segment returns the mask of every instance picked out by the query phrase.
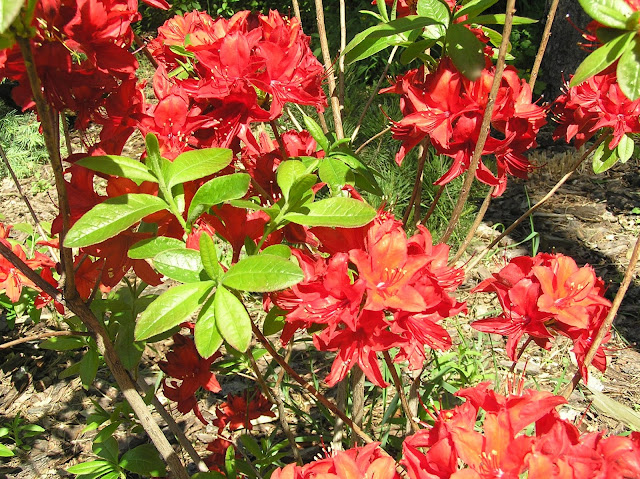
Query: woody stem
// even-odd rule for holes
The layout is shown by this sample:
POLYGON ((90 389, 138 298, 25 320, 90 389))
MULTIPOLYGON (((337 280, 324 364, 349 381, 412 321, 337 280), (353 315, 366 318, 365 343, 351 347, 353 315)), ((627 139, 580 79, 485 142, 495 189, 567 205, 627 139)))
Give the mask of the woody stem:
MULTIPOLYGON (((640 256, 640 234, 636 241, 629 264, 622 282, 613 302, 608 314, 599 329, 584 359, 583 364, 584 369, 587 369, 592 362, 604 338, 609 331, 620 306, 634 276, 636 265, 640 256)), ((582 377, 579 367, 570 383, 566 387, 561 395, 568 399, 582 377)))
POLYGON ((459 197, 452 213, 447 227, 439 242, 446 242, 450 237, 459 221, 461 215, 469 195, 482 154, 484 147, 489 135, 492 116, 505 65, 505 60, 513 21, 515 0, 508 0, 506 10, 504 26, 502 34, 502 41, 500 45, 497 63, 495 69, 493 81, 486 106, 477 142, 472 157, 459 197))
POLYGON ((287 438, 295 460, 299 466, 303 464, 301 456, 295 441, 295 437, 287 421, 285 407, 279 391, 275 390, 272 391, 266 382, 251 351, 248 351, 246 355, 248 359, 260 386, 268 400, 278 408, 278 418, 282 428, 287 438))
POLYGON ((411 428, 412 433, 416 433, 419 429, 414 419, 406 396, 404 392, 402 383, 388 351, 383 351, 383 356, 392 377, 395 388, 399 396, 403 410, 411 428))
POLYGON ((427 212, 420 222, 421 224, 425 225, 428 220, 433 213, 434 212, 439 200, 445 189, 446 185, 441 185, 435 195, 430 206, 428 211, 427 212))
POLYGON ((476 217, 463 242, 456 253, 456 254, 449 264, 455 264, 461 257, 470 244, 474 237, 476 232, 486 213, 491 202, 493 189, 492 187, 487 193, 480 208, 476 214, 476 217))
POLYGON ((270 342, 262 333, 252 320, 252 330, 256 337, 269 353, 288 374, 324 406, 334 414, 342 419, 356 434, 362 438, 365 443, 370 443, 375 441, 359 427, 347 416, 341 411, 312 385, 303 379, 284 359, 275 349, 270 342))
POLYGON ((413 218, 415 223, 417 224, 419 216, 419 204, 421 201, 421 193, 424 167, 429 150, 427 140, 423 140, 420 146, 421 150, 416 173, 416 177, 413 190, 403 218, 403 226, 406 227, 412 210, 415 206, 414 214, 413 218))
POLYGON ((532 92, 533 91, 539 70, 543 58, 551 33, 552 26, 559 2, 559 0, 553 0, 550 7, 543 33, 542 38, 531 72, 529 82, 529 86, 532 92))

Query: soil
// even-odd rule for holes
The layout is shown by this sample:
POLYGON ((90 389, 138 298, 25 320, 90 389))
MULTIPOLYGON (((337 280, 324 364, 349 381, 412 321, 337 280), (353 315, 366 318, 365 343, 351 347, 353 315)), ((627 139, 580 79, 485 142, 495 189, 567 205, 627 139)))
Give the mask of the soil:
MULTIPOLYGON (((91 449, 94 432, 82 433, 94 401, 107 409, 119 396, 106 369, 100 369, 96 382, 86 391, 78 378, 59 379, 60 372, 81 357, 81 353, 51 351, 38 348, 38 342, 28 342, 0 352, 0 423, 9 423, 19 414, 25 423, 38 424, 46 430, 27 443, 32 447, 13 458, 0 459, 0 477, 41 478, 70 476, 64 469, 79 462, 94 459, 91 449)), ((533 218, 534 229, 539 235, 540 251, 553 251, 570 255, 580 264, 589 263, 609 285, 607 295, 611 300, 616 292, 640 229, 640 216, 633 211, 640 206, 638 165, 630 161, 596 177, 586 168, 579 170, 533 218)), ((616 320, 614 336, 608 354, 610 362, 606 374, 593 373, 590 385, 575 392, 562 414, 580 421, 584 431, 604 428, 620 434, 631 427, 640 428, 640 415, 636 413, 640 404, 640 337, 638 305, 640 298, 640 283, 634 282, 627 294, 616 320)), ((526 182, 512 180, 504 196, 493 201, 470 252, 480 249, 498 234, 499 224, 508 225, 545 194, 577 157, 572 151, 548 151, 538 162, 547 163, 526 182)), ((524 357, 529 360, 526 370, 527 386, 553 390, 559 377, 570 378, 576 368, 567 360, 570 344, 560 341, 550 353, 530 347, 524 357)), ((505 257, 532 253, 530 241, 517 245, 532 232, 527 222, 522 228, 506 239, 489 259, 483 262, 471 276, 463 289, 467 291, 502 265, 505 257)), ((51 184, 51 173, 44 167, 40 179, 21 179, 22 187, 41 220, 50 223, 55 215, 56 194, 51 184)), ((0 195, 7 224, 30 223, 31 219, 11 180, 0 180, 0 195)), ((59 327, 50 316, 45 315, 37 326, 22 318, 12 330, 0 315, 0 340, 4 342, 59 327)), ((192 414, 177 415, 180 425, 201 453, 215 434, 215 427, 202 425, 192 414)), ((223 392, 200 399, 200 407, 209 419, 214 405, 228 394, 244 390, 254 380, 234 375, 220 378, 223 392)), ((470 313, 459 330, 465 335, 472 334, 466 323, 496 307, 494 299, 487 295, 475 295, 469 299, 470 313)), ((510 365, 503 353, 503 338, 491 336, 497 354, 491 361, 505 366, 498 371, 503 380, 510 365)), ((301 342, 294 352, 292 363, 298 371, 309 370, 307 346, 301 342)), ((147 349, 143 359, 147 365, 163 358, 169 345, 168 341, 147 349)), ((292 402, 319 420, 323 420, 308 396, 296 396, 292 388, 292 402)), ((143 435, 119 437, 121 451, 145 441, 143 435)), ((269 434, 276 428, 276 420, 267 420, 255 427, 260 433, 269 434)), ((290 413, 289 421, 297 428, 295 435, 307 435, 300 418, 290 413)), ((308 461, 320 449, 310 442, 304 452, 308 461)), ((315 363, 318 377, 324 376, 329 363, 315 363)), ((459 338, 452 326, 452 336, 459 338)), ((522 361, 515 370, 522 371, 522 361)))

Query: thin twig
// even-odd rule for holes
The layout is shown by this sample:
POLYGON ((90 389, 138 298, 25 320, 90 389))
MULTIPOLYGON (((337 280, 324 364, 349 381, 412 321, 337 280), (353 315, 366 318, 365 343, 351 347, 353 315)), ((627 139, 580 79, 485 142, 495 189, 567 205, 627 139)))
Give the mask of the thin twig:
POLYGON ((292 0, 292 2, 294 10, 294 14, 300 23, 301 27, 302 25, 301 12, 298 0, 292 0))
POLYGON ((134 40, 135 42, 141 50, 144 55, 150 62, 154 69, 158 69, 159 65, 157 61, 148 49, 146 44, 144 40, 142 40, 134 31, 134 40))
POLYGON ((393 47, 384 69, 362 112, 360 116, 357 124, 355 129, 351 136, 351 142, 353 143, 363 123, 365 116, 367 112, 374 100, 383 82, 386 77, 388 70, 399 47, 398 45, 393 47))
POLYGON ((269 122, 275 138, 284 161, 288 160, 288 157, 285 146, 276 123, 274 119, 269 122))
POLYGON ((62 125, 64 138, 65 138, 65 143, 67 150, 67 156, 73 155, 73 147, 71 141, 69 127, 66 116, 63 112, 60 112, 60 120, 62 125))
POLYGON ((341 110, 344 109, 345 83, 345 58, 343 54, 346 47, 347 42, 346 19, 346 11, 345 0, 339 0, 340 28, 340 46, 338 62, 338 97, 341 110))
POLYGON ((475 267, 482 259, 487 252, 500 242, 503 238, 509 234, 554 195, 557 191, 572 175, 582 163, 609 135, 609 131, 604 131, 596 140, 593 145, 589 148, 560 180, 556 184, 546 195, 522 215, 502 233, 497 237, 487 246, 465 267, 465 271, 469 271, 475 267))
MULTIPOLYGON (((343 451, 344 422, 340 417, 335 417, 333 434, 331 442, 331 450, 335 452, 343 451)), ((336 405, 341 412, 346 413, 348 381, 345 376, 336 386, 336 405)))
POLYGON ((361 145, 356 149, 355 153, 356 155, 360 153, 368 144, 390 131, 392 127, 388 125, 388 127, 384 129, 372 137, 368 139, 361 145))
POLYGON ((70 336, 91 336, 91 334, 86 332, 78 331, 70 331, 67 330, 63 331, 46 331, 42 333, 24 337, 18 338, 18 339, 0 344, 0 349, 7 349, 12 347, 26 342, 35 341, 46 339, 51 337, 70 336))
MULTIPOLYGON (((609 331, 625 295, 634 276, 636 265, 640 256, 640 234, 636 241, 629 264, 622 282, 612 304, 610 311, 601 325, 583 361, 583 368, 586 370, 592 362, 604 338, 609 331)), ((567 400, 579 382, 582 376, 580 372, 581 368, 578 368, 570 383, 566 387, 562 394, 567 400)))
POLYGON ((315 0, 316 17, 317 21, 318 31, 325 68, 329 85, 329 91, 336 136, 338 140, 344 138, 344 134, 341 115, 341 107, 337 92, 335 79, 333 71, 333 65, 330 54, 326 31, 324 16, 323 0, 315 0))
POLYGON ((306 390, 313 395, 315 399, 336 415, 340 417, 349 427, 367 443, 374 442, 372 438, 367 434, 363 430, 353 423, 353 421, 342 412, 312 385, 305 380, 285 362, 283 357, 278 353, 267 338, 262 333, 258 327, 252 321, 252 329, 255 336, 281 367, 285 369, 288 374, 306 390))
MULTIPOLYGON (((364 414, 364 406, 365 400, 364 396, 365 376, 359 365, 355 365, 351 370, 350 374, 351 376, 351 393, 352 405, 351 414, 353 422, 359 427, 362 427, 362 425, 364 414)), ((358 447, 359 443, 358 437, 353 437, 353 445, 358 447)))
POLYGON ((435 210, 438 202, 445 189, 446 185, 441 185, 436 193, 428 211, 427 212, 420 222, 420 224, 426 225, 426 223, 435 210))
MULTIPOLYGON (((414 205, 417 201, 421 201, 421 189, 423 178, 423 172, 425 163, 429 150, 428 145, 428 141, 423 141, 420 146, 421 150, 416 173, 416 177, 413 190, 402 221, 404 227, 406 227, 414 205)), ((419 215, 419 211, 417 211, 418 216, 414 216, 414 222, 417 223, 419 215)))
POLYGON ((299 133, 300 132, 304 130, 293 114, 288 106, 287 105, 284 109, 284 110, 289 118, 292 122, 299 133))
POLYGON ((303 463, 301 455, 296 443, 294 434, 291 430, 287 421, 284 403, 278 392, 274 390, 272 391, 267 384, 251 351, 247 351, 247 357, 253 370, 257 380, 263 392, 269 401, 277 407, 278 411, 278 418, 283 431, 288 440, 295 460, 298 465, 302 465, 303 463))
POLYGON ((461 257, 470 244, 474 237, 476 232, 484 217, 486 213, 491 202, 493 188, 491 188, 487 194, 480 208, 476 214, 476 217, 463 242, 456 253, 456 254, 449 264, 452 265, 456 263, 461 257))
MULTIPOLYGON (((19 195, 27 207, 34 222, 38 232, 43 239, 47 239, 50 237, 45 232, 29 200, 24 193, 16 175, 10 163, 2 146, 0 144, 0 155, 5 164, 16 187, 19 195)), ((50 246, 47 247, 51 256, 55 262, 59 262, 59 258, 57 252, 50 246)))
POLYGON ((404 392, 402 383, 388 351, 383 351, 383 356, 386 363, 391 374, 395 388, 400 398, 401 404, 406 417, 410 425, 412 433, 416 433, 419 429, 414 419, 406 396, 404 392))
POLYGON ((494 110, 495 102, 502 78, 512 25, 514 10, 515 0, 507 0, 506 12, 501 44, 499 50, 498 59, 495 69, 493 81, 486 106, 480 131, 470 164, 466 174, 462 188, 446 229, 439 241, 445 243, 449 238, 457 225, 469 195, 482 154, 482 152, 489 135, 493 110, 494 110))
POLYGON ((552 0, 543 33, 541 41, 530 75, 529 86, 532 92, 534 88, 538 73, 551 33, 552 26, 559 2, 559 0, 552 0))
POLYGON ((159 414, 163 419, 182 447, 186 451, 198 468, 199 472, 208 472, 209 468, 195 449, 183 431, 170 413, 164 406, 153 391, 151 387, 149 387, 142 377, 138 377, 137 383, 141 391, 147 396, 151 396, 151 403, 159 414))

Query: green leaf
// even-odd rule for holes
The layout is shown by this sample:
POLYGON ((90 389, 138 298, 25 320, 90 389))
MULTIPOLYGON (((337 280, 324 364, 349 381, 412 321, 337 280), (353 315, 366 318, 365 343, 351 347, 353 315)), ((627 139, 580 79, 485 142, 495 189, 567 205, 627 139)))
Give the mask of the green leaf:
POLYGON ((186 247, 184 242, 175 238, 161 236, 153 238, 145 239, 138 242, 131 246, 128 252, 129 259, 148 259, 153 258, 160 253, 166 250, 173 249, 184 248, 186 247))
POLYGON ((416 42, 405 48, 400 57, 400 61, 403 65, 407 65, 416 58, 424 59, 429 56, 424 52, 435 44, 436 40, 444 36, 445 32, 435 32, 427 39, 416 42))
POLYGON ((369 205, 361 201, 352 198, 340 197, 334 197, 315 202, 302 208, 300 212, 290 213, 285 216, 285 219, 291 222, 307 226, 326 226, 357 227, 362 226, 368 223, 375 217, 376 211, 369 205))
POLYGON ((147 166, 139 161, 127 157, 112 155, 106 156, 94 156, 86 157, 76 162, 76 164, 82 166, 91 170, 111 175, 130 179, 137 183, 138 185, 144 181, 157 182, 157 178, 153 175, 147 166))
POLYGON ((621 29, 627 29, 627 20, 635 11, 623 0, 578 0, 583 9, 589 16, 603 25, 614 28, 621 29))
POLYGON ((292 253, 290 247, 286 245, 282 244, 278 244, 269 246, 263 250, 262 250, 261 254, 269 254, 282 257, 286 259, 290 258, 292 253))
POLYGON ((369 28, 355 35, 344 50, 345 60, 349 64, 368 57, 390 46, 407 40, 408 39, 397 35, 412 30, 421 31, 426 25, 432 25, 438 23, 431 19, 414 15, 400 18, 387 23, 383 23, 369 28))
POLYGON ((635 148, 635 144, 632 138, 627 135, 623 135, 619 143, 616 148, 618 157, 622 163, 626 163, 630 159, 633 154, 635 148))
POLYGON ((337 158, 351 168, 356 174, 356 186, 375 195, 382 196, 383 193, 371 169, 364 164, 354 155, 347 153, 334 153, 330 156, 333 158, 337 158))
POLYGON ((634 36, 633 41, 621 56, 617 66, 617 80, 620 88, 627 98, 634 100, 640 98, 640 43, 637 36, 634 36))
POLYGON ((157 271, 170 278, 183 283, 195 283, 201 281, 201 274, 205 271, 201 261, 200 252, 196 250, 183 248, 175 249, 166 250, 160 253, 153 258, 153 264, 157 271))
POLYGON ((0 444, 0 457, 10 457, 15 456, 15 454, 11 449, 6 446, 2 444, 0 444))
POLYGON ((0 0, 0 33, 4 33, 18 16, 22 7, 24 4, 24 0, 0 0))
POLYGON ((235 349, 241 352, 245 352, 248 348, 252 337, 252 333, 251 320, 242 302, 232 293, 222 286, 219 286, 216 291, 214 299, 215 318, 217 329, 225 340, 235 349))
POLYGON ((107 460, 115 464, 119 463, 118 462, 119 449, 116 439, 110 436, 102 441, 94 441, 92 449, 94 453, 102 458, 107 460))
POLYGON ((327 151, 329 150, 329 141, 323 131, 321 127, 310 117, 305 115, 303 118, 306 128, 315 140, 318 145, 322 150, 327 151))
POLYGON ((165 201, 155 196, 144 194, 127 194, 113 198, 110 198, 94 207, 77 221, 69 231, 64 241, 64 247, 83 247, 99 243, 115 236, 141 220, 146 216, 169 207, 165 201))
POLYGON ((160 178, 162 174, 162 159, 160 151, 159 144, 157 137, 152 133, 148 133, 145 138, 147 154, 146 158, 145 163, 155 175, 156 177, 160 178))
POLYGON ((243 172, 214 178, 202 185, 196 192, 191 202, 188 213, 188 222, 192 223, 204 212, 213 206, 230 200, 242 198, 247 193, 251 177, 243 172))
POLYGON ((82 384, 85 389, 89 389, 89 388, 95 379, 97 372, 99 364, 99 358, 98 354, 96 350, 92 348, 87 350, 84 356, 80 362, 81 366, 79 371, 82 384))
POLYGON ((63 379, 79 374, 80 369, 81 365, 81 361, 73 364, 59 373, 58 376, 59 379, 63 379))
POLYGON ((143 340, 162 333, 185 321, 205 302, 206 298, 216 284, 212 281, 197 282, 172 287, 156 299, 139 317, 135 330, 135 337, 137 341, 143 340))
POLYGON ((458 70, 467 78, 471 80, 476 80, 480 75, 485 66, 484 45, 471 31, 464 26, 459 24, 454 24, 449 27, 446 39, 447 41, 446 50, 452 61, 458 70))
POLYGON ((219 349, 222 344, 223 340, 216 324, 215 310, 213 303, 215 296, 211 296, 207 301, 201 310, 194 329, 194 338, 197 351, 205 359, 210 357, 219 349))
POLYGON ((301 281, 304 276, 301 269, 289 260, 274 255, 260 254, 261 255, 250 256, 243 259, 229 268, 222 281, 224 285, 237 290, 255 292, 268 292, 280 290, 287 288, 301 281))
POLYGON ((576 86, 600 72, 616 61, 624 52, 636 33, 630 32, 618 36, 613 40, 605 44, 587 56, 583 62, 578 67, 570 82, 570 86, 576 86))
POLYGON ((314 198, 314 194, 312 188, 317 182, 317 176, 313 174, 306 174, 296 179, 296 180, 290 188, 287 202, 290 209, 295 209, 300 205, 306 203, 314 198))
POLYGON ((450 9, 442 0, 418 0, 416 8, 416 11, 419 16, 429 18, 445 26, 449 24, 450 16, 450 9))
POLYGON ((297 160, 289 160, 281 163, 278 167, 276 174, 276 180, 278 185, 282 191, 284 199, 288 201, 290 189, 299 178, 306 174, 306 168, 302 162, 297 160))
POLYGON ((72 350, 81 348, 87 346, 87 341, 79 337, 67 336, 63 336, 61 337, 53 337, 41 342, 39 346, 41 350, 42 349, 62 351, 72 350))
POLYGON ((613 137, 610 136, 602 142, 596 149, 593 154, 593 169, 596 174, 602 173, 612 167, 619 159, 617 153, 617 148, 610 150, 608 145, 613 137))
POLYGON ((160 458, 156 449, 152 444, 144 444, 126 452, 122 457, 120 461, 120 466, 129 471, 138 474, 148 476, 163 477, 166 473, 165 463, 160 458))
POLYGON ((263 326, 263 332, 265 336, 269 336, 280 332, 284 328, 285 322, 285 312, 274 306, 270 309, 265 318, 263 326))
POLYGON ((67 472, 74 474, 94 474, 100 471, 108 471, 114 468, 110 462, 102 460, 96 460, 77 464, 66 469, 67 472))
MULTIPOLYGON (((467 20, 461 23, 466 24, 475 23, 483 25, 493 24, 504 25, 506 16, 505 14, 490 14, 478 16, 471 20, 467 20)), ((513 16, 512 25, 520 25, 533 24, 538 22, 538 20, 533 19, 525 17, 513 16)))
POLYGON ((201 261, 206 272, 210 279, 217 281, 221 278, 223 271, 219 263, 218 258, 217 250, 213 241, 213 240, 209 234, 203 232, 200 237, 199 245, 200 249, 201 261))
POLYGON ((463 7, 456 11, 454 15, 454 19, 457 19, 463 16, 467 15, 469 19, 473 19, 482 12, 498 2, 498 0, 472 0, 467 2, 463 7))
POLYGON ((334 194, 342 188, 346 184, 353 184, 355 181, 355 176, 349 167, 342 161, 330 157, 326 157, 320 164, 318 171, 318 173, 320 180, 328 184, 331 190, 334 194))
POLYGON ((232 151, 228 149, 218 148, 209 148, 205 149, 188 151, 179 155, 167 168, 165 175, 165 181, 169 189, 175 185, 202 178, 213 174, 221 170, 230 164, 233 158, 232 151))

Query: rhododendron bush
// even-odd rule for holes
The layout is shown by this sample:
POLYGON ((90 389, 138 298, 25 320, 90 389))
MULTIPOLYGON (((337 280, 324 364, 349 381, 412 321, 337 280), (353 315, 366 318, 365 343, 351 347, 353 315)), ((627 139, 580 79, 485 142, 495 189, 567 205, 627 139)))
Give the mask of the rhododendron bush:
MULTIPOLYGON (((514 15, 512 1, 505 16, 485 13, 496 1, 378 1, 372 14, 380 23, 354 35, 338 59, 316 57, 299 19, 274 11, 260 13, 241 11, 226 19, 195 11, 169 18, 145 46, 130 26, 140 19, 137 0, 1 0, 0 76, 16 82, 13 96, 20 106, 38 113, 55 177, 60 209, 49 236, 28 250, 15 240, 10 225, 0 224, 0 288, 12 303, 21 302, 23 289, 35 291, 34 308, 53 307, 70 328, 68 338, 49 338, 42 347, 86 350, 82 360, 64 373, 78 374, 87 389, 103 361, 114 375, 128 410, 135 414, 160 456, 148 444, 120 454, 113 433, 128 423, 117 414, 93 414, 89 428, 100 428, 93 447, 98 459, 67 468, 83 477, 118 477, 126 472, 157 476, 188 477, 186 468, 151 415, 138 390, 148 397, 204 477, 351 478, 640 477, 640 435, 611 436, 604 432, 583 434, 556 411, 567 399, 545 391, 525 389, 523 378, 504 395, 485 382, 458 390, 450 410, 437 398, 443 391, 422 393, 419 378, 433 357, 455 344, 446 321, 470 310, 459 291, 469 267, 450 254, 449 236, 460 215, 453 211, 447 232, 435 240, 427 222, 408 214, 420 203, 421 165, 405 218, 397 218, 383 200, 377 211, 365 200, 382 196, 379 173, 368 168, 342 127, 344 99, 333 81, 334 71, 391 47, 414 65, 378 92, 398 99, 402 117, 389 119, 392 136, 398 141, 397 166, 415 147, 422 159, 442 155, 447 167, 435 184, 441 188, 463 175, 468 186, 475 179, 491 188, 487 200, 503 194, 512 176, 525 180, 534 168, 527 155, 550 114, 558 124, 554 136, 581 146, 591 142, 596 173, 631 158, 632 133, 640 133, 637 46, 638 4, 630 0, 581 1, 595 22, 588 29, 597 48, 580 67, 570 87, 554 102, 533 101, 533 86, 513 67, 504 65, 511 25, 531 21, 514 15), (309 393, 327 415, 348 425, 344 451, 339 430, 320 458, 305 465, 286 411, 315 420, 292 397, 290 390, 309 393), (193 414, 216 432, 203 461, 170 415, 139 378, 145 346, 163 341, 171 346, 156 366, 164 373, 158 387, 176 414, 193 414), (399 436, 395 451, 372 424, 362 424, 365 377, 374 392, 394 388, 408 436, 399 436), (295 341, 314 344, 313 357, 332 364, 327 371, 297 372, 288 361, 295 341), (61 159, 57 124, 73 111, 83 149, 61 159), (255 384, 240 391, 224 391, 225 376, 248 375, 255 384), (139 79, 137 53, 143 49, 154 66, 152 78, 139 79), (278 428, 270 437, 257 440, 256 423, 278 417, 278 428), (122 152, 134 137, 144 137, 144 149, 132 158, 122 152), (323 394, 335 387, 343 397, 337 404, 323 394), (403 371, 417 379, 412 386, 403 384, 403 371), (504 25, 503 35, 485 25, 504 25), (291 451, 271 442, 277 436, 291 451), (326 127, 331 112, 335 133, 326 127)), ((606 287, 593 269, 559 253, 513 258, 472 290, 494 295, 502 311, 471 323, 476 330, 506 336, 506 354, 516 364, 531 341, 548 350, 559 335, 569 338, 578 367, 575 383, 588 377, 590 364, 606 372, 606 343, 617 306, 605 297, 606 287)), ((314 447, 331 438, 326 423, 311 422, 314 447)), ((165 0, 146 0, 151 7, 169 8, 165 0)), ((463 189, 457 202, 464 206, 469 189, 463 189)), ((394 412, 386 402, 383 422, 394 412)))

